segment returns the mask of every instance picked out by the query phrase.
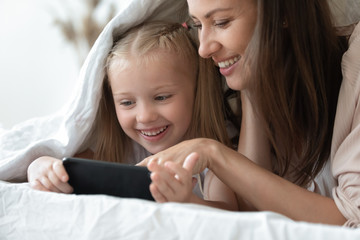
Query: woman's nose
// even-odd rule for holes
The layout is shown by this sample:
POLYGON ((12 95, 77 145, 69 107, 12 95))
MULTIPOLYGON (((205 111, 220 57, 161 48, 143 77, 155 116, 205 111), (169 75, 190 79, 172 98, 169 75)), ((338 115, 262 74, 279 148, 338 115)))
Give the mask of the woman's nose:
POLYGON ((215 34, 210 31, 206 29, 201 29, 203 30, 200 30, 198 35, 199 37, 199 43, 200 43, 198 52, 200 56, 204 58, 208 58, 212 57, 214 53, 218 51, 220 47, 220 43, 215 39, 214 35, 215 34))
POLYGON ((138 109, 136 117, 137 122, 142 123, 147 123, 152 122, 156 120, 158 116, 158 114, 155 107, 150 104, 142 104, 142 105, 138 107, 138 109))

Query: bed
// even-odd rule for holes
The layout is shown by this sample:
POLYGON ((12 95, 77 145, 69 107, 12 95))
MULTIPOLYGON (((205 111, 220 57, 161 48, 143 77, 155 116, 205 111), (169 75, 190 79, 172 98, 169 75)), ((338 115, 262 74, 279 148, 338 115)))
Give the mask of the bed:
POLYGON ((70 195, 37 191, 28 187, 26 183, 19 184, 0 182, 0 239, 17 239, 21 240, 32 239, 40 240, 57 239, 151 239, 200 239, 226 239, 293 240, 315 239, 320 240, 351 240, 360 239, 360 230, 342 227, 293 221, 281 215, 270 212, 233 212, 192 204, 185 204, 173 203, 159 204, 151 201, 136 199, 125 199, 103 195, 70 195))
POLYGON ((185 0, 129 0, 129 2, 105 28, 89 54, 79 76, 79 83, 73 96, 63 108, 53 115, 26 121, 9 130, 0 130, 0 239, 37 239, 167 239, 247 239, 276 240, 289 239, 294 240, 315 239, 333 240, 337 239, 348 240, 360 239, 360 230, 343 227, 294 221, 277 213, 269 212, 233 212, 192 204, 169 203, 161 204, 146 200, 121 198, 102 195, 85 195, 63 194, 37 191, 30 188, 26 182, 26 169, 33 159, 45 155, 49 155, 60 158, 73 155, 83 149, 95 115, 101 84, 104 74, 102 66, 106 55, 112 45, 113 37, 146 20, 160 19, 181 22, 187 14, 185 0))

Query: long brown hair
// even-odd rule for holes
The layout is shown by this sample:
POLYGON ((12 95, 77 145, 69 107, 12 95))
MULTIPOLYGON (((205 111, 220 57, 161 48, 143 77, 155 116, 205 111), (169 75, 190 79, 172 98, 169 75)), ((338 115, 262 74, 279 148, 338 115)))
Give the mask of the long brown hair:
POLYGON ((291 175, 295 183, 304 186, 319 173, 329 158, 338 94, 342 79, 341 68, 341 58, 344 51, 338 39, 332 26, 329 8, 326 0, 258 0, 258 21, 252 41, 248 48, 248 63, 251 72, 250 76, 255 92, 253 99, 258 113, 262 117, 274 155, 272 162, 274 172, 281 176, 291 175), (294 171, 288 172, 291 164, 294 171))
MULTIPOLYGON (((222 98, 222 85, 220 77, 215 68, 211 60, 202 59, 198 56, 197 51, 198 44, 186 28, 177 23, 153 22, 142 24, 130 30, 115 41, 114 46, 108 56, 105 66, 107 72, 110 66, 115 58, 124 58, 128 57, 131 51, 135 51, 136 55, 142 62, 149 58, 156 59, 156 54, 153 56, 151 52, 159 49, 176 53, 192 66, 196 75, 196 80, 195 97, 192 118, 187 134, 186 138, 205 137, 215 139, 229 145, 229 140, 225 128, 222 98)), ((102 94, 95 123, 96 147, 94 158, 107 161, 122 162, 133 154, 132 141, 123 131, 117 119, 110 83, 107 74, 103 82, 102 94)))

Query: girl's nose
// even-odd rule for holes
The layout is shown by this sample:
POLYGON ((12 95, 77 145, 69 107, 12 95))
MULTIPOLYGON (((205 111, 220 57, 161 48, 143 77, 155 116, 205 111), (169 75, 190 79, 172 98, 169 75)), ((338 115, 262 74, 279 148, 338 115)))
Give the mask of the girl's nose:
POLYGON ((200 30, 198 35, 199 37, 199 41, 200 43, 198 52, 200 56, 204 58, 208 58, 212 57, 214 53, 218 51, 220 48, 220 44, 213 36, 213 35, 210 30, 204 28, 200 30))
POLYGON ((150 104, 142 104, 142 105, 138 107, 138 111, 136 117, 137 122, 142 123, 147 123, 152 122, 156 120, 158 116, 158 114, 155 107, 150 104))

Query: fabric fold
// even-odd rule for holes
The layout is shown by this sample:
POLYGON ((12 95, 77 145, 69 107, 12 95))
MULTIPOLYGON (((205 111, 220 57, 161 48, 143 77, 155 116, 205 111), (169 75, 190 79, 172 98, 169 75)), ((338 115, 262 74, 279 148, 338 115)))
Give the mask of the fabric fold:
POLYGON ((104 65, 105 59, 113 44, 113 37, 121 34, 130 28, 139 24, 145 21, 158 20, 163 20, 175 22, 184 22, 187 15, 187 4, 185 0, 131 0, 106 26, 96 41, 84 63, 79 75, 76 89, 69 102, 63 108, 53 115, 40 118, 31 119, 20 124, 9 130, 0 131, 0 180, 13 181, 22 181, 26 180, 26 171, 29 164, 38 157, 48 155, 59 158, 73 155, 83 148, 90 147, 83 143, 87 137, 94 121, 100 97, 102 81, 104 76, 104 65))

